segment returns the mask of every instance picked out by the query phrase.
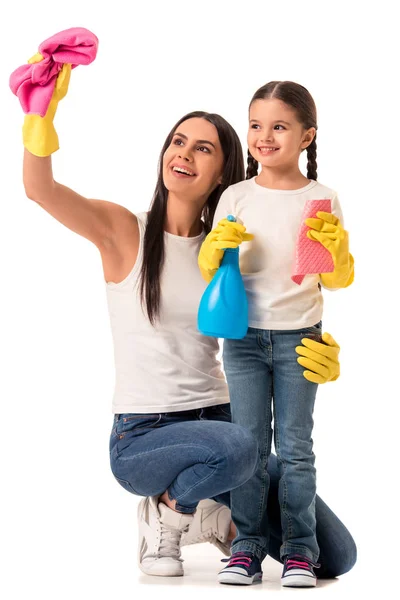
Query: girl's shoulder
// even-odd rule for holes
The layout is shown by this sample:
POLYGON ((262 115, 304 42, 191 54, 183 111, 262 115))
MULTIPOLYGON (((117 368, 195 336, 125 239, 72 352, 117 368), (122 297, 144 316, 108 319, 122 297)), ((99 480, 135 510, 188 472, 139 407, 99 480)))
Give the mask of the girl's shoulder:
POLYGON ((313 187, 312 189, 313 195, 317 194, 318 195, 322 198, 327 198, 331 199, 336 198, 338 194, 337 194, 336 190, 333 189, 317 181, 313 187))

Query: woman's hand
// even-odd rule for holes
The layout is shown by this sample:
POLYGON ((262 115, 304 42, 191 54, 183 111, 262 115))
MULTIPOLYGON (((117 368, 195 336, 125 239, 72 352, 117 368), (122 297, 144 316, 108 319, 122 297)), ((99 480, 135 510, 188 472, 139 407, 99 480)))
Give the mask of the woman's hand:
MULTIPOLYGON (((68 89, 71 72, 71 64, 64 64, 57 77, 52 97, 46 114, 43 118, 38 115, 30 114, 25 116, 23 128, 23 142, 26 149, 36 156, 41 157, 49 156, 59 149, 59 145, 58 136, 54 127, 53 120, 58 106, 58 102, 64 98, 67 93, 68 89)), ((43 58, 42 54, 38 53, 27 62, 32 63, 40 62, 43 58)))
POLYGON ((295 348, 296 352, 301 356, 296 361, 306 369, 303 373, 304 377, 309 381, 320 384, 337 380, 340 375, 340 368, 339 357, 340 347, 334 339, 329 333, 322 333, 323 344, 307 338, 301 339, 302 345, 295 348))

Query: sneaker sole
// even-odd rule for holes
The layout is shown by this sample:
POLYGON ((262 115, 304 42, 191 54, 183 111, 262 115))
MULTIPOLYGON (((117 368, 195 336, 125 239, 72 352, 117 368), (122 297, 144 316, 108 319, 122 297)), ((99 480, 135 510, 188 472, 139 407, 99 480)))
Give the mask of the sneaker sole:
POLYGON ((235 585, 250 585, 257 581, 261 581, 262 577, 262 573, 257 573, 252 576, 248 576, 241 574, 233 572, 227 572, 218 574, 218 582, 222 584, 235 585))
POLYGON ((139 562, 139 567, 141 571, 145 574, 149 576, 171 577, 179 577, 184 575, 183 568, 181 572, 171 572, 171 570, 167 567, 164 569, 159 566, 157 566, 157 572, 154 570, 145 570, 145 568, 139 562))
POLYGON ((289 575, 281 579, 281 583, 283 587, 315 587, 317 582, 316 578, 311 576, 303 575, 289 575))

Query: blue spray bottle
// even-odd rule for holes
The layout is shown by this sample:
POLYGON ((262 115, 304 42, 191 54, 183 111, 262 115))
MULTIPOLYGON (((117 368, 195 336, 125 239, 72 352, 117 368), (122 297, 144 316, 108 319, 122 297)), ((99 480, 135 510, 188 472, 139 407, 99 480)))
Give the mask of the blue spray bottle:
MULTIPOLYGON (((226 248, 221 264, 214 277, 207 287, 201 299, 198 312, 198 329, 204 335, 220 338, 235 339, 242 339, 246 335, 248 327, 248 307, 247 298, 239 266, 239 248, 226 248)), ((237 220, 230 214, 227 219, 234 222, 237 220)))

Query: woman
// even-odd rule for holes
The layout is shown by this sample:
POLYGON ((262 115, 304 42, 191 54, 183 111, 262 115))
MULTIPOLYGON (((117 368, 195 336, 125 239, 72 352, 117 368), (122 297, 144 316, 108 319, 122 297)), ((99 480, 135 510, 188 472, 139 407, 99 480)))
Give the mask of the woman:
MULTIPOLYGON (((122 206, 108 202, 87 199, 53 180, 51 155, 59 146, 52 120, 58 102, 67 92, 70 70, 66 64, 58 77, 49 111, 43 119, 27 114, 24 125, 24 183, 26 194, 67 227, 93 242, 100 251, 105 279, 115 351, 116 383, 113 405, 115 415, 110 442, 111 469, 120 484, 131 493, 147 496, 139 504, 139 566, 146 574, 175 576, 183 574, 180 546, 183 533, 187 544, 206 539, 211 528, 213 541, 226 553, 235 533, 226 508, 212 501, 198 502, 212 497, 228 506, 230 489, 238 487, 252 476, 258 461, 258 445, 246 430, 230 423, 229 400, 225 380, 216 357, 218 341, 201 335, 196 328, 197 307, 205 286, 197 267, 198 250, 211 223, 219 197, 225 188, 244 178, 242 151, 237 134, 221 116, 201 112, 191 113, 180 120, 168 136, 161 153, 160 172, 152 205, 148 214, 135 215, 122 206), (203 526, 206 522, 211 525, 206 532, 203 526)), ((321 551, 321 576, 334 576, 349 570, 355 562, 355 544, 346 529, 319 498, 317 512, 321 551)), ((315 359, 310 365, 322 382, 338 377, 337 346, 330 337, 330 345, 314 343, 315 359)), ((276 486, 270 500, 268 515, 277 545, 276 553, 271 542, 271 555, 279 560, 280 527, 276 486)), ((272 489, 277 483, 276 462, 268 465, 272 489)))

